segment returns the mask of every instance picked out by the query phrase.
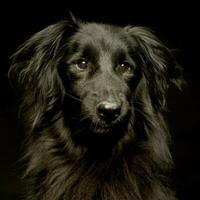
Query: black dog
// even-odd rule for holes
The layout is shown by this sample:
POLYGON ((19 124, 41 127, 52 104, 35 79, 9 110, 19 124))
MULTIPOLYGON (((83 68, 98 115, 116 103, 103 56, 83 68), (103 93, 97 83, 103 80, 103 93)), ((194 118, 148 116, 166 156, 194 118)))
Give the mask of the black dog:
POLYGON ((168 131, 162 114, 165 110, 165 100, 170 81, 179 86, 180 72, 171 53, 150 30, 142 27, 121 27, 110 25, 94 23, 87 23, 63 21, 50 26, 36 34, 23 44, 12 58, 13 63, 10 70, 9 75, 12 82, 23 95, 22 99, 21 110, 28 135, 28 139, 25 158, 27 162, 27 167, 25 173, 28 188, 27 199, 39 200, 175 200, 174 194, 169 188, 164 175, 171 167, 172 161, 168 146, 168 131))

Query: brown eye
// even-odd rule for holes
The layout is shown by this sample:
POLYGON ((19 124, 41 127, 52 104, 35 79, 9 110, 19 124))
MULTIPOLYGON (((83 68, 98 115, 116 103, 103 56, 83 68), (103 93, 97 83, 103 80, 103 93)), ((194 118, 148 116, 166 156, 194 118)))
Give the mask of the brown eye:
POLYGON ((119 64, 119 69, 120 73, 126 73, 131 71, 131 65, 127 62, 123 62, 119 64))
POLYGON ((83 59, 79 59, 76 63, 76 67, 80 70, 85 70, 88 66, 88 61, 87 60, 82 58, 83 59))

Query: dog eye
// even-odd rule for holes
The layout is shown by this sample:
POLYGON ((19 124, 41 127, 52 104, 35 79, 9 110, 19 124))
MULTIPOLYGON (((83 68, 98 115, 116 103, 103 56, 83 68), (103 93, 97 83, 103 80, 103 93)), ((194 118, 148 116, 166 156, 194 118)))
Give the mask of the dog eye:
POLYGON ((88 66, 88 61, 86 59, 82 58, 83 59, 79 59, 76 63, 76 67, 80 70, 85 70, 88 66))
POLYGON ((126 73, 131 71, 131 65, 127 62, 126 61, 119 64, 119 69, 120 73, 126 73))

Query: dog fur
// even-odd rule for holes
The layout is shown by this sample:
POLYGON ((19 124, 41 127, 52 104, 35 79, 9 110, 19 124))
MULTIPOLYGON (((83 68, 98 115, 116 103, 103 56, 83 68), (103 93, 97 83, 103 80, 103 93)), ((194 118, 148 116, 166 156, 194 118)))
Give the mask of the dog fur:
POLYGON ((27 187, 26 198, 32 200, 175 200, 175 196, 169 186, 166 175, 173 164, 168 145, 170 140, 167 126, 162 113, 166 111, 166 98, 169 85, 173 83, 180 87, 180 69, 178 68, 171 52, 148 28, 132 26, 121 27, 112 25, 96 23, 85 23, 73 20, 71 21, 62 21, 52 25, 37 33, 24 43, 12 57, 12 65, 9 72, 9 77, 13 85, 21 95, 21 113, 27 134, 27 140, 25 150, 26 169, 24 175, 27 187), (98 103, 103 101, 120 102, 120 112, 116 120, 104 119, 100 118, 97 112, 98 103))

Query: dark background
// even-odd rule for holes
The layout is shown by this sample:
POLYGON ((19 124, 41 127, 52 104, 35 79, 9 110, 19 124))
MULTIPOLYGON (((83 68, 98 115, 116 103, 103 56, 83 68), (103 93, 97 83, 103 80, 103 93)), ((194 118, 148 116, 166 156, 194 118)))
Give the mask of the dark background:
POLYGON ((7 5, 0 5, 0 200, 11 200, 20 199, 19 193, 21 189, 20 178, 21 165, 18 161, 20 157, 20 147, 24 138, 24 134, 17 115, 17 101, 8 83, 6 74, 9 67, 9 57, 24 40, 29 38, 32 34, 57 21, 67 18, 69 9, 80 19, 88 21, 96 21, 123 25, 130 24, 147 26, 155 30, 158 36, 171 48, 176 50, 176 56, 179 63, 184 69, 184 76, 188 84, 181 92, 172 87, 169 92, 168 105, 169 103, 169 111, 167 117, 173 141, 172 148, 173 155, 175 162, 175 168, 172 174, 173 185, 180 200, 192 200, 198 198, 200 183, 200 174, 199 153, 200 147, 199 143, 200 111, 200 97, 199 88, 200 84, 199 67, 199 32, 198 34, 199 22, 198 17, 199 13, 198 6, 192 2, 188 3, 181 2, 180 4, 160 1, 161 2, 156 4, 143 2, 139 3, 123 1, 108 4, 109 1, 105 2, 101 1, 94 1, 90 4, 85 2, 63 3, 56 1, 53 3, 49 2, 43 5, 34 1, 26 1, 26 3, 14 5, 13 2, 7 2, 7 5))

